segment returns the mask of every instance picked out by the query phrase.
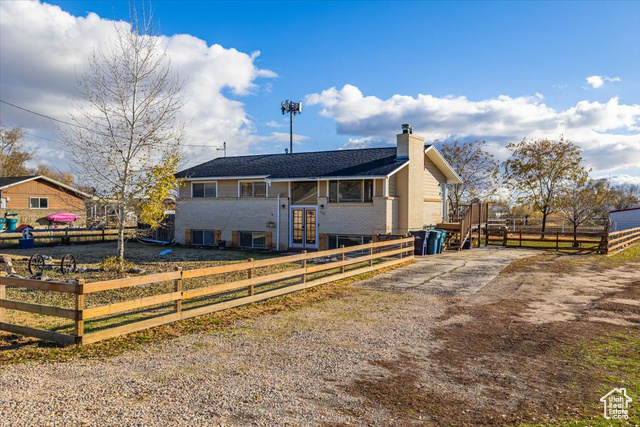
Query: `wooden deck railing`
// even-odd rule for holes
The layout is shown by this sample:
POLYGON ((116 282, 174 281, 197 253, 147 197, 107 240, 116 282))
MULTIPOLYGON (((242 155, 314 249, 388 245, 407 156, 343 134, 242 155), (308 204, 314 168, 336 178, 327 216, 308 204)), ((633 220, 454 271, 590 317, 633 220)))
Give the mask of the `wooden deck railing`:
POLYGON ((398 264, 413 259, 413 236, 396 240, 388 240, 318 252, 293 255, 273 259, 257 260, 192 270, 184 270, 90 283, 81 280, 76 284, 0 277, 0 330, 64 344, 87 344, 173 322, 263 300, 398 264), (7 299, 6 287, 17 287, 44 293, 42 300, 49 301, 56 300, 52 294, 67 295, 66 301, 55 306, 7 299), (7 310, 18 311, 21 319, 46 316, 62 319, 55 327, 43 328, 33 327, 42 324, 20 325, 9 322, 7 310))

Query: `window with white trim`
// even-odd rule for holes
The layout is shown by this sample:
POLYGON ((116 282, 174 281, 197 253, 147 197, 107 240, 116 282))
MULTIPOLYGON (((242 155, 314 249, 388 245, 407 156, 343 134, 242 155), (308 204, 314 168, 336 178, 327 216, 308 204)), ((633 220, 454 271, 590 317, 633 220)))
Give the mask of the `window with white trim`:
POLYGON ((192 235, 191 244, 198 246, 216 246, 215 238, 215 234, 213 230, 192 230, 192 235))
POLYGON ((336 180, 334 181, 329 181, 329 202, 334 203, 355 203, 372 202, 373 197, 374 181, 372 180, 336 180))
POLYGON ((239 182, 240 188, 240 197, 267 197, 267 187, 266 182, 261 182, 258 181, 254 182, 239 182))
POLYGON ((213 198, 217 197, 217 182, 192 182, 192 198, 213 198))
POLYGON ((266 236, 265 232, 239 231, 239 244, 241 247, 256 248, 266 248, 266 236))
POLYGON ((48 198, 46 197, 31 197, 30 200, 30 209, 48 209, 48 198))

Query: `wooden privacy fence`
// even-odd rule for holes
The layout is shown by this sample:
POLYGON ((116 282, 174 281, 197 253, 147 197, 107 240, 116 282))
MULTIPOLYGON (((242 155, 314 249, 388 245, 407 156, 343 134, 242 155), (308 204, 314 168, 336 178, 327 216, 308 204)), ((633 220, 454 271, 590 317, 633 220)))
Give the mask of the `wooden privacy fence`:
MULTIPOLYGON (((112 229, 87 230, 77 229, 34 229, 29 231, 36 245, 41 244, 69 244, 73 242, 86 241, 104 241, 113 240, 117 239, 118 229, 112 229)), ((21 232, 5 232, 0 234, 0 245, 17 245, 19 240, 23 237, 21 232)), ((135 233, 136 227, 127 227, 125 230, 125 236, 131 236, 135 233)))
POLYGON ((0 330, 64 344, 88 344, 180 320, 252 303, 398 264, 413 259, 413 236, 312 253, 303 253, 274 259, 256 260, 192 270, 184 270, 90 283, 81 280, 75 284, 0 277, 0 330), (10 292, 29 302, 10 299, 10 292), (22 320, 22 326, 9 320, 22 320))

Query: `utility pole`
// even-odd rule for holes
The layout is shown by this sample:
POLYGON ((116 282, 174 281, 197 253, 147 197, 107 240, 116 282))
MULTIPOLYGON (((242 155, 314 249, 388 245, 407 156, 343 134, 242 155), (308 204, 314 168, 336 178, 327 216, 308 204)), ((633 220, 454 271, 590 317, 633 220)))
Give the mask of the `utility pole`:
POLYGON ((289 153, 292 154, 293 152, 293 116, 297 114, 302 114, 302 102, 295 102, 288 100, 286 100, 281 103, 281 110, 283 115, 288 111, 290 115, 290 144, 289 153))

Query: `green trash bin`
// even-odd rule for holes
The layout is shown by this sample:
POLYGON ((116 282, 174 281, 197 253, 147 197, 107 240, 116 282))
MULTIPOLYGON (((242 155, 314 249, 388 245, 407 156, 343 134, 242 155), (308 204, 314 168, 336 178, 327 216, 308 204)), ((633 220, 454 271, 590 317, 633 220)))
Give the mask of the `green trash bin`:
POLYGON ((439 232, 435 230, 429 230, 427 240, 427 255, 432 255, 437 254, 438 242, 439 232))
POLYGON ((6 218, 2 217, 0 217, 0 230, 4 230, 6 221, 6 218))
POLYGON ((6 219, 7 223, 7 230, 10 231, 15 231, 19 220, 18 218, 8 218, 6 219))

